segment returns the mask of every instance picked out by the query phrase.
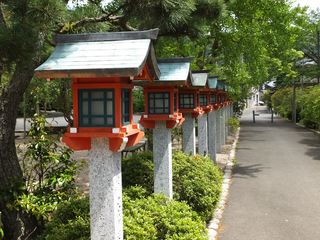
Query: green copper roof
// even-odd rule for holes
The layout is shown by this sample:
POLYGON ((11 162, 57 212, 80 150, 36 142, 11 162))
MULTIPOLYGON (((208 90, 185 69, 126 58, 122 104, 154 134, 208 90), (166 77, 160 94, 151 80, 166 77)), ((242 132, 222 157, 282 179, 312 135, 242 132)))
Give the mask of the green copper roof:
POLYGON ((197 87, 205 87, 207 82, 208 76, 208 72, 206 71, 194 71, 196 72, 192 72, 192 76, 191 83, 192 81, 192 86, 197 87))
POLYGON ((136 32, 110 33, 86 34, 58 35, 55 40, 57 44, 51 56, 40 66, 35 70, 36 74, 42 77, 78 77, 99 76, 138 76, 146 62, 153 68, 156 78, 160 77, 153 49, 152 40, 156 38, 158 31, 156 28, 155 30, 136 32))
POLYGON ((208 85, 210 89, 216 89, 217 87, 218 80, 218 76, 210 76, 208 79, 208 85))
POLYGON ((191 59, 189 58, 174 58, 170 59, 158 59, 158 64, 160 72, 160 78, 157 82, 173 82, 182 81, 186 82, 191 78, 190 69, 190 63, 191 59))

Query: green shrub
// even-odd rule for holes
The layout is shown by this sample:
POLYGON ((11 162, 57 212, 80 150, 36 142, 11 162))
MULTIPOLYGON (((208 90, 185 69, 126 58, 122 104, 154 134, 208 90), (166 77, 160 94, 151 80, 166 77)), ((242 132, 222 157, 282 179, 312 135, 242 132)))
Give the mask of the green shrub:
MULTIPOLYGON (((222 175, 220 169, 208 158, 201 156, 190 156, 180 152, 175 152, 173 155, 173 181, 174 199, 181 201, 185 201, 200 215, 203 220, 207 221, 211 218, 220 194, 222 181, 222 175)), ((139 153, 128 158, 123 161, 123 186, 132 186, 139 185, 146 189, 148 194, 152 194, 153 184, 153 160, 151 152, 147 153, 139 153)))
POLYGON ((45 128, 46 120, 43 116, 36 115, 32 120, 29 133, 30 141, 27 145, 27 149, 22 160, 23 173, 26 180, 25 191, 17 196, 15 203, 16 208, 21 208, 25 211, 37 217, 40 221, 45 220, 50 217, 51 213, 55 210, 58 204, 64 201, 68 201, 76 194, 75 181, 75 177, 77 169, 77 162, 71 158, 72 151, 65 147, 60 146, 54 138, 47 133, 45 128))
POLYGON ((124 188, 131 186, 139 185, 146 189, 149 196, 153 191, 153 157, 152 152, 143 152, 139 153, 136 153, 131 156, 122 160, 122 184, 124 188))
POLYGON ((78 240, 86 240, 90 238, 90 229, 89 206, 89 202, 88 198, 79 198, 81 199, 72 200, 68 202, 60 204, 57 209, 52 218, 52 221, 47 224, 45 230, 44 234, 39 238, 42 240, 78 240))
POLYGON ((312 128, 319 128, 320 126, 320 89, 319 85, 314 87, 306 88, 300 98, 301 105, 304 107, 301 110, 302 123, 306 126, 312 128))
POLYGON ((190 156, 180 152, 175 152, 173 155, 173 181, 174 199, 181 201, 186 201, 191 207, 195 211, 200 215, 203 220, 207 221, 211 219, 220 195, 222 182, 222 174, 219 168, 215 165, 213 163, 211 159, 198 155, 194 156, 190 156))
MULTIPOLYGON (((297 120, 301 122, 306 126, 310 128, 320 128, 320 86, 312 86, 314 87, 298 88, 296 90, 297 118, 297 120)), ((282 116, 291 119, 292 115, 292 88, 284 88, 278 90, 273 94, 272 98, 272 102, 275 110, 282 116)))
POLYGON ((131 240, 136 239, 141 239, 156 240, 160 239, 189 240, 191 239, 196 240, 205 240, 208 238, 206 228, 204 224, 196 213, 191 210, 189 206, 185 203, 169 200, 165 197, 161 195, 152 195, 147 198, 132 200, 128 198, 124 197, 124 223, 125 239, 131 240))
POLYGON ((231 117, 228 121, 228 127, 229 125, 231 129, 231 133, 235 134, 237 130, 240 126, 240 122, 238 118, 234 117, 231 117))
MULTIPOLYGON (((162 239, 187 240, 191 239, 198 240, 203 240, 207 239, 207 234, 206 227, 196 213, 192 211, 187 204, 168 199, 161 195, 152 195, 146 198, 138 198, 146 192, 140 187, 134 187, 125 190, 123 195, 124 231, 124 239, 131 240, 135 239, 162 240, 162 239), (128 196, 136 196, 133 198, 128 196)), ((40 239, 47 240, 79 240, 77 239, 86 240, 90 238, 89 203, 88 198, 83 198, 60 205, 54 216, 52 221, 48 224, 46 230, 40 239)))
POLYGON ((281 115, 283 117, 291 119, 292 115, 292 88, 285 88, 277 90, 271 97, 273 107, 275 111, 281 115))

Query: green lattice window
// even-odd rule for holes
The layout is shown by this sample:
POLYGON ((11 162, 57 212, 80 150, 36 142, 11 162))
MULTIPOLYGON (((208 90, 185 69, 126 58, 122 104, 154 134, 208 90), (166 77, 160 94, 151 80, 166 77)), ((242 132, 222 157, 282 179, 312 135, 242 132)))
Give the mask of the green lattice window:
POLYGON ((114 120, 115 122, 114 113, 114 89, 80 89, 79 92, 79 127, 114 127, 114 120))
POLYGON ((206 94, 200 94, 199 96, 199 100, 200 106, 207 106, 208 105, 207 96, 206 94))
POLYGON ((217 103, 217 99, 216 95, 210 95, 210 103, 213 104, 217 103))
POLYGON ((170 112, 170 93, 168 92, 159 92, 155 93, 148 93, 148 113, 151 114, 169 114, 170 112))
POLYGON ((122 89, 122 123, 125 125, 130 123, 130 90, 128 89, 122 89))
POLYGON ((179 94, 179 107, 182 109, 190 109, 194 108, 194 94, 190 93, 181 93, 183 94, 179 94))

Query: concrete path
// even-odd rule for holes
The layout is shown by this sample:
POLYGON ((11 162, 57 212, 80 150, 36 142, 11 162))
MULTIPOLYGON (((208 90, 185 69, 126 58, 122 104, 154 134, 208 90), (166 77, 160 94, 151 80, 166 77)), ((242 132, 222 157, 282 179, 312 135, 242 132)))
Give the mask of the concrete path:
POLYGON ((245 112, 241 123, 240 141, 237 152, 237 164, 235 168, 227 204, 219 231, 218 240, 315 240, 320 239, 320 136, 301 127, 296 126, 288 121, 276 117, 274 123, 270 123, 270 115, 267 111, 260 108, 256 123, 252 123, 252 112, 245 112))

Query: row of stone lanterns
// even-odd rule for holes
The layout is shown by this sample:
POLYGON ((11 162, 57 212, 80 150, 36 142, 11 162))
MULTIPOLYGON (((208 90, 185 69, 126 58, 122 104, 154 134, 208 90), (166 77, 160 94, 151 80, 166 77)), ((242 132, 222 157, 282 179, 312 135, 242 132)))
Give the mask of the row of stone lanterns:
POLYGON ((158 29, 148 31, 86 34, 57 35, 55 39, 56 47, 49 59, 35 70, 37 76, 49 79, 60 78, 72 78, 74 122, 63 136, 63 142, 74 150, 89 150, 91 239, 123 239, 121 159, 120 152, 126 147, 134 146, 143 138, 144 134, 133 120, 132 90, 134 85, 140 85, 144 88, 145 112, 141 117, 140 124, 147 129, 153 129, 154 183, 154 189, 156 193, 163 193, 172 199, 172 152, 171 129, 182 125, 183 133, 183 151, 188 154, 196 154, 195 120, 198 119, 198 154, 208 155, 215 161, 216 152, 220 150, 226 139, 227 133, 226 121, 232 115, 231 103, 228 99, 224 83, 220 81, 215 77, 210 77, 207 71, 191 72, 190 64, 191 58, 156 59, 153 46, 158 34, 158 29))

